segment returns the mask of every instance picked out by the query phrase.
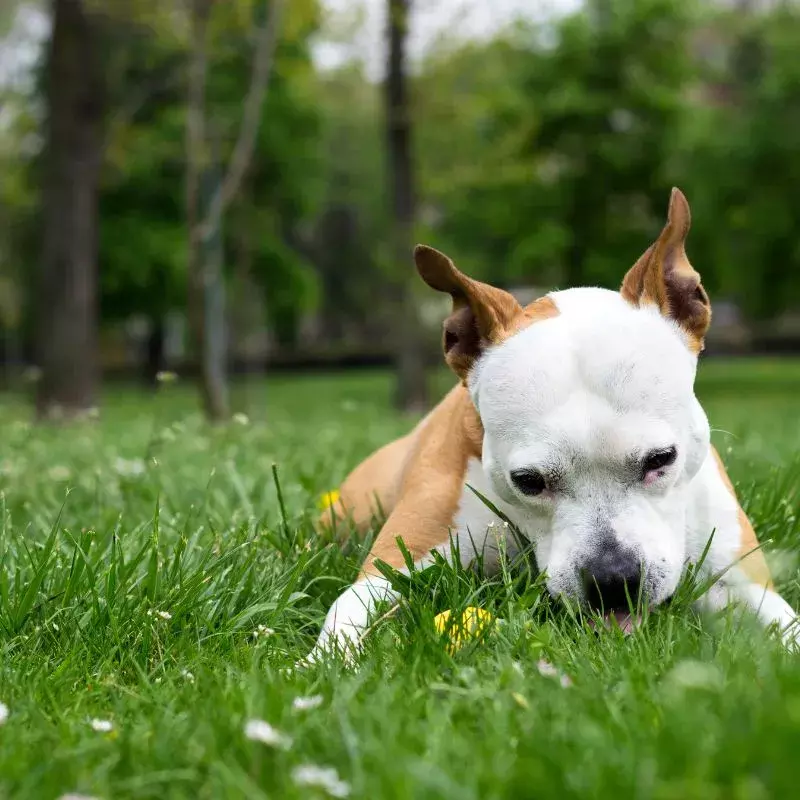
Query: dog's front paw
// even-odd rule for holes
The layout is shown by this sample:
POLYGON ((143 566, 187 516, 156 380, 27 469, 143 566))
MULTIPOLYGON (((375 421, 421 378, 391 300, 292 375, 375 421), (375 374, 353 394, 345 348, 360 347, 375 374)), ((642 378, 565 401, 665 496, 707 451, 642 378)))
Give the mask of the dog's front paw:
POLYGON ((332 631, 323 631, 315 645, 306 657, 296 662, 295 669, 307 669, 326 659, 335 659, 349 666, 354 665, 361 650, 359 632, 355 627, 347 625, 332 631))
POLYGON ((800 618, 795 616, 788 623, 784 620, 779 626, 779 631, 781 639, 786 649, 793 653, 800 653, 800 618))

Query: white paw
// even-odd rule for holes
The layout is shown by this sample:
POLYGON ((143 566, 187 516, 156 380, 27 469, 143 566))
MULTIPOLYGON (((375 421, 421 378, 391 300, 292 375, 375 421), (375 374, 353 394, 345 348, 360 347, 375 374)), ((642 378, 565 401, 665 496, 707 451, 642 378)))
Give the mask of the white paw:
POLYGON ((800 652, 800 619, 794 615, 790 621, 782 620, 779 626, 780 635, 783 643, 787 650, 796 653, 800 652))
POLYGON ((323 631, 314 647, 306 657, 296 662, 295 669, 303 669, 308 668, 327 658, 337 659, 349 665, 354 664, 360 652, 359 629, 351 625, 346 625, 332 631, 323 631))

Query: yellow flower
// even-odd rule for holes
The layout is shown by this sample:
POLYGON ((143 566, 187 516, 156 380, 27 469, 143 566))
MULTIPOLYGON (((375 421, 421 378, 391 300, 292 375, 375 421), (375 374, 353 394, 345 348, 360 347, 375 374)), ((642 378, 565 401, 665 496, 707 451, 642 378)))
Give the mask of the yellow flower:
POLYGON ((448 639, 447 650, 452 654, 469 641, 480 637, 494 624, 495 618, 489 611, 476 607, 467 607, 459 617, 454 617, 450 609, 437 615, 434 620, 435 629, 441 635, 445 635, 448 639))
POLYGON ((324 511, 334 506, 340 500, 340 493, 338 489, 334 489, 323 494, 318 502, 319 509, 324 511))

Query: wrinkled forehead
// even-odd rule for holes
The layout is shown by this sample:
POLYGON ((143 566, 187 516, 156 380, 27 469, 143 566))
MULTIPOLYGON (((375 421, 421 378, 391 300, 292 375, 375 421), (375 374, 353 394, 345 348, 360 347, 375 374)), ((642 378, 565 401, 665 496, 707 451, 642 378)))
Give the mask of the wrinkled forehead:
POLYGON ((668 421, 683 413, 692 401, 696 360, 686 345, 678 328, 652 308, 635 308, 624 301, 618 293, 600 289, 572 289, 550 295, 559 310, 558 316, 531 325, 488 351, 479 362, 470 382, 470 388, 487 431, 498 424, 511 433, 510 426, 543 425, 547 420, 562 418, 568 409, 573 420, 579 418, 584 404, 586 414, 604 411, 613 419, 623 415, 645 419, 668 421))

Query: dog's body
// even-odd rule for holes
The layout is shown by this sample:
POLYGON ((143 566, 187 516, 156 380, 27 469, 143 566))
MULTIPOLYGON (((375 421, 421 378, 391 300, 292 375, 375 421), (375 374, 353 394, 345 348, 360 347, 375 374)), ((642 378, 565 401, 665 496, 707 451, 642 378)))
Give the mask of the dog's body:
POLYGON ((702 562, 703 576, 725 573, 701 601, 713 609, 738 601, 753 609, 765 624, 776 623, 793 641, 795 614, 774 589, 754 532, 740 506, 717 453, 710 445, 708 421, 693 392, 697 359, 710 318, 708 300, 682 246, 690 223, 686 199, 675 189, 665 230, 625 277, 621 291, 574 289, 553 293, 522 309, 508 293, 465 277, 444 255, 423 246, 415 251, 417 267, 429 286, 452 295, 455 310, 445 324, 444 346, 447 361, 462 381, 410 434, 380 449, 354 470, 341 487, 339 503, 323 516, 323 525, 349 517, 360 529, 369 525, 379 507, 388 516, 358 579, 332 606, 312 657, 330 645, 357 645, 377 601, 396 601, 397 595, 375 566, 376 558, 403 570, 399 536, 417 564, 424 565, 435 551, 458 554, 465 566, 479 556, 487 573, 497 568, 501 550, 512 556, 518 544, 510 530, 471 489, 488 499, 531 543, 552 595, 622 618, 633 604, 657 605, 672 596, 688 563, 702 562))

